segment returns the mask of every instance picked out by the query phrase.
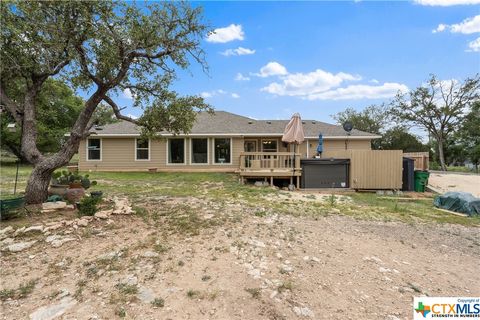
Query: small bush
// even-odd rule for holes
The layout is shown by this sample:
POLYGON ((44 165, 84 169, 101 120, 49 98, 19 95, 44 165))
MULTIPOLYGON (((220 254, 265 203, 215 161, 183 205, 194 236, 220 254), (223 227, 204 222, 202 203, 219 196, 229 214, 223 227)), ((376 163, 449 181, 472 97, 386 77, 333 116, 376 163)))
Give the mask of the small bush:
POLYGON ((156 298, 150 303, 155 307, 164 307, 164 303, 165 303, 164 299, 160 298, 156 298))
POLYGON ((260 299, 261 294, 261 290, 258 288, 246 288, 245 291, 251 294, 252 298, 258 299, 259 297, 260 299))
POLYGON ((97 205, 101 202, 102 198, 97 196, 98 197, 86 197, 82 198, 80 202, 78 207, 80 216, 92 216, 96 213, 97 209, 97 205))

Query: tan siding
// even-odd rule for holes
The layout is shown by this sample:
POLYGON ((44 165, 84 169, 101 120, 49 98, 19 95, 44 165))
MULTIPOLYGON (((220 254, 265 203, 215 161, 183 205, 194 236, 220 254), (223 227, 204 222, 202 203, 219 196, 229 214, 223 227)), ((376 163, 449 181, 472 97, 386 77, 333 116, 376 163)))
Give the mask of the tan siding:
MULTIPOLYGON (((190 151, 190 138, 186 138, 186 164, 167 164, 167 150, 166 139, 161 139, 151 140, 150 161, 135 161, 135 138, 102 138, 102 161, 86 161, 86 141, 84 140, 80 143, 79 152, 79 170, 119 171, 144 171, 150 168, 156 168, 161 171, 223 171, 231 172, 237 170, 239 166, 240 153, 244 151, 244 138, 232 138, 232 164, 214 164, 214 137, 209 138, 209 164, 202 165, 198 164, 191 164, 190 151)), ((309 152, 308 156, 311 158, 315 156, 317 143, 316 139, 310 139, 297 147, 303 158, 307 158, 307 147, 309 148, 309 152)), ((324 157, 328 151, 345 150, 345 140, 327 140, 324 141, 325 152, 324 157)), ((348 144, 349 149, 370 149, 370 140, 351 140, 348 144)), ((283 145, 280 138, 278 138, 278 152, 285 152, 293 150, 283 145)), ((262 137, 248 138, 248 140, 253 140, 257 141, 257 151, 261 151, 261 143, 262 137)))
POLYGON ((200 165, 191 165, 190 156, 190 143, 189 138, 185 138, 186 148, 185 156, 186 160, 186 164, 167 164, 167 139, 161 139, 151 140, 150 161, 135 161, 135 138, 102 138, 102 161, 86 161, 86 141, 81 141, 79 149, 79 170, 86 170, 113 171, 144 171, 150 168, 156 168, 160 171, 208 171, 231 172, 239 168, 239 162, 240 152, 243 152, 243 138, 232 138, 232 163, 227 165, 217 164, 213 164, 214 158, 213 152, 214 144, 214 138, 209 138, 210 164, 200 165))

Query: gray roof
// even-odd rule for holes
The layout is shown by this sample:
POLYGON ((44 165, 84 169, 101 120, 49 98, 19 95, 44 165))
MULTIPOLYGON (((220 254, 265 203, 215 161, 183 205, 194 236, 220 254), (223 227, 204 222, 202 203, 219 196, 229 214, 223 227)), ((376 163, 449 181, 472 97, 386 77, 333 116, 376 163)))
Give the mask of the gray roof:
MULTIPOLYGON (((257 120, 223 111, 215 111, 214 115, 206 112, 199 112, 197 116, 196 121, 190 133, 192 135, 268 135, 272 136, 276 135, 281 136, 289 120, 257 120)), ((305 137, 317 137, 320 133, 325 137, 337 137, 346 136, 346 133, 341 126, 326 123, 314 120, 302 120, 304 128, 305 137)), ((136 125, 126 121, 121 121, 116 123, 103 126, 100 130, 91 129, 98 135, 132 135, 139 134, 140 130, 136 125)), ((377 138, 378 135, 352 129, 350 136, 377 138)), ((168 132, 161 132, 161 134, 168 134, 168 132)))

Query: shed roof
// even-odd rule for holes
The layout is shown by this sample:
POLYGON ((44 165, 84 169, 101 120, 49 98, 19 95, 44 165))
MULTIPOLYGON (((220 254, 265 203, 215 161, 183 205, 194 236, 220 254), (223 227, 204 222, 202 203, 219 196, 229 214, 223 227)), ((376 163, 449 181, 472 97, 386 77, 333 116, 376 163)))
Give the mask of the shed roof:
MULTIPOLYGON (((215 111, 215 113, 199 112, 195 122, 189 135, 218 135, 259 136, 281 136, 289 120, 257 120, 228 112, 224 111, 215 111)), ((320 133, 325 137, 347 137, 347 134, 341 126, 330 124, 324 122, 313 120, 302 120, 303 125, 306 138, 317 138, 320 133)), ((140 135, 140 128, 131 122, 121 121, 113 124, 109 124, 97 129, 91 129, 92 133, 103 136, 119 136, 140 135)), ((354 129, 350 132, 350 137, 374 139, 379 137, 378 135, 354 129)), ((171 133, 161 131, 160 135, 168 135, 171 133)))

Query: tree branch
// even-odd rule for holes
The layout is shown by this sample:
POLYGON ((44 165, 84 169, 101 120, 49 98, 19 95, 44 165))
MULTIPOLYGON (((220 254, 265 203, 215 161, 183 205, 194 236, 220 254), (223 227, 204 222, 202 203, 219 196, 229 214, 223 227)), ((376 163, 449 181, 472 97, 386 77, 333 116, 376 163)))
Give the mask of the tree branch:
POLYGON ((139 124, 138 120, 132 118, 121 114, 121 110, 118 106, 110 97, 106 96, 104 96, 103 100, 111 106, 115 115, 116 118, 120 120, 123 120, 139 125, 139 124))
POLYGON ((21 126, 23 118, 23 114, 20 110, 19 106, 12 100, 7 96, 4 89, 2 85, 0 85, 0 105, 5 107, 14 118, 16 122, 21 126))

